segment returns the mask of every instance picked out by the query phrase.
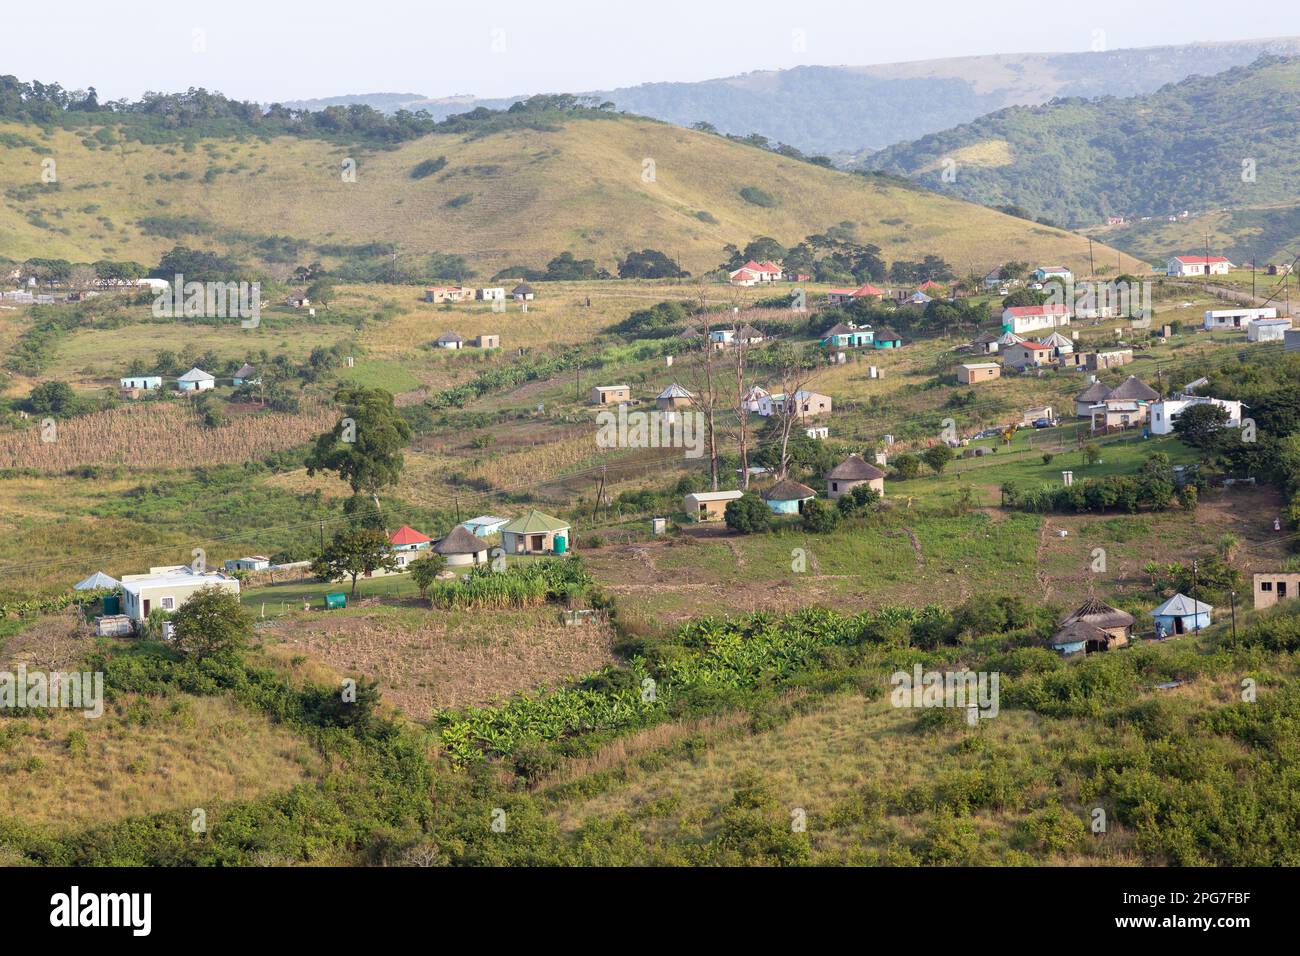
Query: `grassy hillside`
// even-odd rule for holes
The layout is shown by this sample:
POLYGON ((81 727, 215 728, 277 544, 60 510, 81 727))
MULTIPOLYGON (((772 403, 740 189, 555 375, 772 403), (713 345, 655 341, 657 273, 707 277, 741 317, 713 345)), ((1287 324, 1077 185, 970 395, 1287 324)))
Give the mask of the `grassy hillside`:
POLYGON ((767 234, 786 244, 847 221, 860 241, 878 244, 889 260, 939 254, 960 271, 989 268, 1007 259, 1061 262, 1082 268, 1088 249, 1083 239, 927 192, 810 165, 713 136, 642 119, 609 116, 566 120, 482 134, 437 133, 387 149, 360 150, 311 138, 240 136, 148 144, 89 127, 77 129, 0 123, 0 256, 18 260, 35 257, 132 259, 151 266, 175 244, 234 253, 252 264, 269 262, 287 274, 295 264, 331 260, 332 247, 392 242, 403 255, 461 254, 481 277, 513 264, 539 268, 565 250, 614 272, 617 259, 633 249, 659 248, 696 274, 723 261, 723 246, 767 234), (775 206, 754 205, 739 194, 752 185, 775 198, 775 206), (445 156, 445 166, 421 179, 411 175, 418 163, 445 156), (358 160, 356 182, 343 182, 339 165, 349 156, 358 160), (42 160, 54 160, 57 183, 41 183, 42 160), (643 176, 647 159, 654 162, 653 182, 643 176))
POLYGON ((1300 131, 1300 58, 1261 57, 1256 63, 1209 77, 1195 77, 1145 96, 1122 99, 1062 99, 1043 106, 1007 109, 951 130, 886 150, 868 160, 870 168, 911 176, 946 193, 993 205, 1017 204, 1037 216, 1068 224, 1097 223, 1109 215, 1164 217, 1172 213, 1291 202, 1300 186, 1300 167, 1293 149, 1300 131), (943 180, 946 159, 956 163, 953 182, 943 180))

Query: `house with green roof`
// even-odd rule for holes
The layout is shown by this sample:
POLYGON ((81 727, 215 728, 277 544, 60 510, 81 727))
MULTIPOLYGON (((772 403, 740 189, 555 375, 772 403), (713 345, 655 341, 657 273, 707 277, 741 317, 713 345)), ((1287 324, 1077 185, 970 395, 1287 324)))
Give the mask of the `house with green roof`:
POLYGON ((563 554, 568 551, 571 539, 571 526, 560 519, 534 509, 506 523, 501 529, 502 547, 507 554, 563 554))

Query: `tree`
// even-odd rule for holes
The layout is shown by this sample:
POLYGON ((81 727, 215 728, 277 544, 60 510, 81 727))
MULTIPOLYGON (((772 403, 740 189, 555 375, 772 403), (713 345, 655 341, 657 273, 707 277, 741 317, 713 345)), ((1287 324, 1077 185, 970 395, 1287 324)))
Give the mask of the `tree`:
POLYGON ((252 620, 235 593, 213 584, 196 590, 171 617, 176 647, 184 654, 198 659, 236 654, 246 646, 253 633, 252 620))
POLYGON ((805 392, 816 374, 817 368, 807 352, 800 353, 789 342, 779 342, 767 351, 766 362, 778 375, 783 401, 774 404, 776 425, 780 452, 775 476, 778 481, 787 477, 790 465, 790 439, 795 425, 803 420, 804 414, 801 408, 801 393, 805 392))
POLYGON ((354 527, 339 531, 312 564, 313 574, 325 581, 331 581, 346 577, 351 578, 351 594, 355 596, 358 576, 379 570, 392 571, 396 569, 396 556, 389 550, 387 537, 382 531, 367 527, 354 527))
POLYGON ((1220 443, 1222 433, 1230 418, 1228 411, 1220 405, 1209 403, 1188 405, 1175 419, 1173 429, 1176 436, 1186 444, 1203 451, 1211 451, 1220 443))
POLYGON ((334 279, 322 277, 317 279, 310 284, 305 293, 309 300, 326 308, 333 299, 336 283, 334 279))
POLYGON ((408 566, 408 570, 414 583, 418 588, 422 600, 427 598, 429 589, 445 565, 443 556, 430 552, 408 566))
POLYGON ((703 416, 709 455, 711 490, 719 490, 718 413, 723 403, 722 385, 725 379, 725 369, 721 367, 718 351, 706 335, 686 365, 684 379, 687 389, 693 393, 692 405, 703 416))
POLYGON ((618 263, 618 273, 620 278, 640 278, 647 279, 688 277, 689 273, 682 271, 674 261, 661 251, 652 249, 646 249, 641 251, 632 251, 618 263))
POLYGON ((902 480, 911 480, 919 476, 922 462, 918 456, 908 453, 899 456, 893 461, 893 466, 898 478, 902 480))
POLYGON ((70 385, 66 382, 59 380, 52 380, 35 385, 29 394, 27 402, 31 411, 38 415, 62 415, 71 413, 78 407, 78 401, 70 385))
POLYGON ((947 445, 941 443, 930 447, 922 453, 921 458, 936 474, 941 473, 954 456, 953 450, 947 445))
POLYGON ((306 461, 308 475, 312 476, 318 471, 332 471, 349 484, 354 494, 366 493, 379 509, 379 491, 398 482, 404 462, 402 450, 411 440, 411 428, 397 410, 391 393, 379 388, 351 387, 339 390, 336 399, 345 416, 333 429, 320 435, 306 461))
POLYGON ((756 494, 747 493, 740 498, 729 502, 724 513, 725 522, 728 528, 744 534, 763 533, 771 528, 771 512, 764 501, 756 494))

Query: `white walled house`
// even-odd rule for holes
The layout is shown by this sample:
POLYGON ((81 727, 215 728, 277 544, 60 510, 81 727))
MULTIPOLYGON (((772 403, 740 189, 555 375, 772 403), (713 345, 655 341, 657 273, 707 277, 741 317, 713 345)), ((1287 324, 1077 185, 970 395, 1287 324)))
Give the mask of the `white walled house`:
POLYGON ((506 297, 506 290, 502 287, 493 287, 477 289, 477 299, 481 301, 487 301, 491 302, 500 301, 505 301, 506 297))
POLYGON ((1207 331, 1248 327, 1254 321, 1278 318, 1275 306, 1265 308, 1251 308, 1208 310, 1204 313, 1203 328, 1207 331))
POLYGON ((198 368, 194 367, 176 380, 178 388, 183 391, 200 391, 213 389, 215 385, 215 378, 210 374, 198 368))
POLYGON ((1234 265, 1225 257, 1217 256, 1205 256, 1175 256, 1167 260, 1166 275, 1176 277, 1211 275, 1227 275, 1234 265))
POLYGON ((1063 304, 1047 304, 1035 306, 1018 306, 1004 308, 1002 316, 1003 331, 1021 335, 1041 330, 1053 330, 1070 324, 1071 313, 1068 307, 1063 304))
POLYGON ((240 589, 239 580, 219 572, 196 573, 188 566, 183 566, 151 568, 149 574, 127 575, 122 577, 122 613, 137 622, 145 621, 153 610, 160 609, 169 613, 178 609, 200 588, 216 585, 238 596, 240 589))
POLYGON ((1151 434, 1164 435, 1172 433, 1176 419, 1185 409, 1193 405, 1208 404, 1218 405, 1226 410, 1229 416, 1227 427, 1239 428, 1241 424, 1243 404, 1239 401, 1216 399, 1198 396, 1183 395, 1176 398, 1153 403, 1149 406, 1151 434))
POLYGON ((128 376, 120 378, 120 388, 125 389, 138 389, 144 391, 160 389, 162 384, 161 376, 152 375, 150 376, 128 376))

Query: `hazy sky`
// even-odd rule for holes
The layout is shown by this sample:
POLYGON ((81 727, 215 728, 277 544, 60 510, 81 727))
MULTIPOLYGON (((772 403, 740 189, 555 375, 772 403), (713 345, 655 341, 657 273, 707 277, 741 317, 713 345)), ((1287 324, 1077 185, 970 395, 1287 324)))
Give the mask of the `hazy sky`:
POLYGON ((598 89, 662 80, 695 80, 805 64, 867 64, 988 53, 1090 50, 1100 41, 1107 49, 1300 33, 1300 14, 1288 5, 1274 5, 1266 18, 1239 17, 1214 0, 1165 1, 1094 0, 1086 4, 1021 0, 894 2, 647 0, 643 2, 576 0, 465 0, 455 3, 396 0, 255 0, 117 0, 63 0, 59 3, 5 3, 0 72, 76 88, 96 85, 102 100, 203 86, 243 100, 272 101, 367 92, 413 92, 436 96, 465 93, 487 96, 598 89))

